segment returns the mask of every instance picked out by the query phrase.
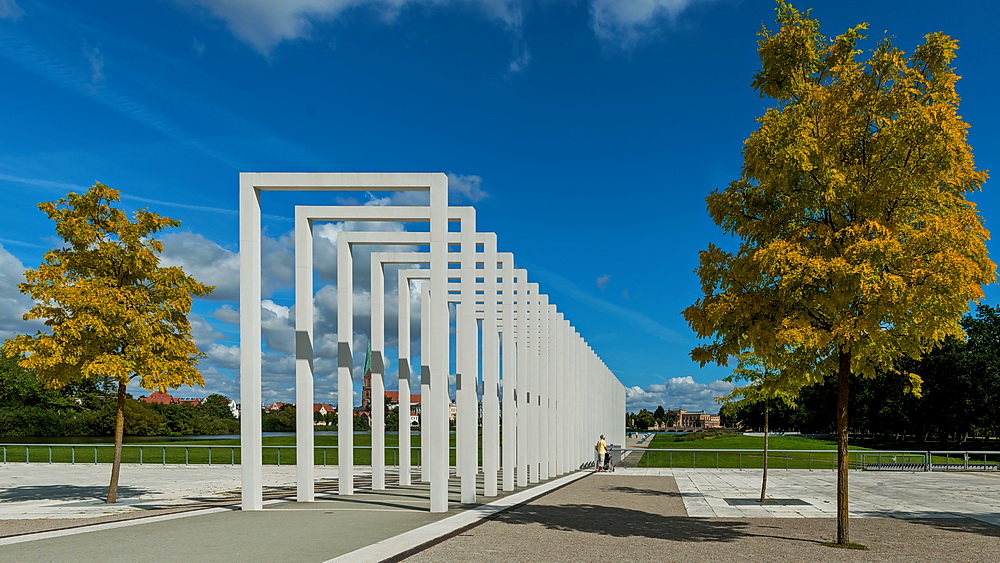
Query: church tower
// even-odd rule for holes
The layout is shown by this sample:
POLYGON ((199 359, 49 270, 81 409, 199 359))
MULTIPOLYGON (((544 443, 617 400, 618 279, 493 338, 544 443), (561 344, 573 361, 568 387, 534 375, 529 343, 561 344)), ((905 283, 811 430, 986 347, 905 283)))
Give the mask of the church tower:
POLYGON ((369 341, 364 368, 363 385, 361 403, 362 409, 370 412, 372 400, 372 394, 371 379, 372 375, 371 366, 371 344, 369 341))

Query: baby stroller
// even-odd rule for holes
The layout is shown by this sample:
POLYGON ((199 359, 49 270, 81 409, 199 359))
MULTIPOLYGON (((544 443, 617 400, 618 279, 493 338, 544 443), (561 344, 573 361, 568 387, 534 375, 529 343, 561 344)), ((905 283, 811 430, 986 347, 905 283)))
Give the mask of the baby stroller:
POLYGON ((603 464, 603 470, 607 472, 614 472, 615 468, 614 457, 612 453, 614 449, 614 444, 608 444, 607 450, 604 457, 603 464))

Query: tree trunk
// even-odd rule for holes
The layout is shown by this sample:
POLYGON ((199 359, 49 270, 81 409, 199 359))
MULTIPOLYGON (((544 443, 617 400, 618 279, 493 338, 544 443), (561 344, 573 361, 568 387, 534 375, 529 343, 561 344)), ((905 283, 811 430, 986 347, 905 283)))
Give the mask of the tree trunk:
POLYGON ((849 387, 851 372, 851 351, 849 347, 842 346, 839 351, 838 390, 836 419, 837 423, 838 459, 837 476, 837 543, 843 545, 849 544, 848 493, 848 471, 849 467, 848 448, 848 409, 849 387))
POLYGON ((119 479, 124 425, 124 408, 126 396, 126 383, 119 382, 117 397, 116 411, 114 453, 112 472, 107 497, 106 503, 113 504, 117 502, 117 488, 119 479))
POLYGON ((766 490, 768 471, 768 445, 769 423, 769 406, 767 401, 765 398, 764 423, 764 433, 763 456, 763 472, 761 494, 759 502, 764 503, 766 496, 766 490))

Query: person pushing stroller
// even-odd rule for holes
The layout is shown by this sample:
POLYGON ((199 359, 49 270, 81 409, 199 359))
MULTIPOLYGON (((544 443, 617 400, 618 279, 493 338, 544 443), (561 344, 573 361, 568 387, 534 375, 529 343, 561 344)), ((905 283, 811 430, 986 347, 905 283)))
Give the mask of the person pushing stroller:
POLYGON ((608 470, 610 462, 610 450, 604 435, 600 435, 599 439, 595 445, 595 450, 597 455, 597 459, 595 467, 595 470, 601 472, 608 470))

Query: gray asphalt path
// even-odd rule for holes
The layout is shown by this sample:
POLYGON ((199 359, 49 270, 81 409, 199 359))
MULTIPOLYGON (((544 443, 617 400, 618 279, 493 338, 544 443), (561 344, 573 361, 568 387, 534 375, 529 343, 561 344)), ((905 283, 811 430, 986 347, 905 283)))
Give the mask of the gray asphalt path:
POLYGON ((863 517, 851 519, 852 541, 866 545, 867 550, 846 550, 822 545, 836 538, 836 522, 833 518, 774 517, 700 518, 686 516, 685 498, 673 477, 617 474, 610 476, 595 474, 500 515, 405 559, 410 562, 448 562, 453 561, 510 562, 565 561, 584 562, 630 561, 821 561, 995 561, 1000 559, 1000 527, 969 517, 928 518, 863 517))
POLYGON ((852 539, 870 547, 862 552, 831 551, 820 543, 833 539, 835 478, 833 471, 771 471, 768 489, 773 502, 763 506, 753 501, 759 493, 760 471, 620 469, 613 473, 579 472, 515 492, 486 505, 460 505, 457 479, 451 484, 451 510, 443 515, 428 513, 428 489, 421 485, 375 492, 362 489, 348 498, 336 495, 336 468, 317 468, 317 503, 294 503, 294 467, 265 467, 265 490, 287 498, 269 501, 262 512, 238 512, 239 466, 124 466, 119 505, 102 504, 109 466, 26 464, 0 465, 0 561, 269 561, 379 561, 402 554, 415 561, 486 561, 729 560, 747 557, 760 560, 878 561, 950 559, 959 561, 1000 560, 1000 474, 851 472, 852 539))

